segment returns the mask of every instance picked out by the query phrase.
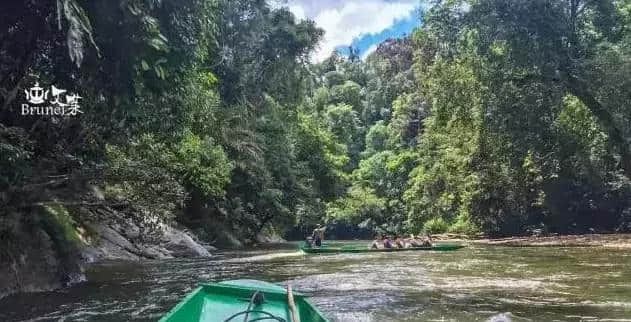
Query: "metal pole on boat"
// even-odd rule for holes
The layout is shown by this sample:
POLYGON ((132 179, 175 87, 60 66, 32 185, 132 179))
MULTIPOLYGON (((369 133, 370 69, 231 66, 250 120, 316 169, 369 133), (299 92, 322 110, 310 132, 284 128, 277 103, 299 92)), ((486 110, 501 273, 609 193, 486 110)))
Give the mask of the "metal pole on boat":
POLYGON ((287 285, 287 290, 288 304, 290 309, 291 321, 294 322, 300 322, 299 316, 297 313, 292 290, 291 285, 289 282, 287 285))

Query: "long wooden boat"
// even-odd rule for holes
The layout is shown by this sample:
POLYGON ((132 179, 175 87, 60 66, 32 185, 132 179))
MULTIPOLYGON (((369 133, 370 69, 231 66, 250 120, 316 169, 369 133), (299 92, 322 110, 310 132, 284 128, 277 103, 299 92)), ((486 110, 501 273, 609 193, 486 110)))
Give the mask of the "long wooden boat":
POLYGON ((308 301, 305 295, 293 291, 292 300, 288 300, 288 292, 283 287, 267 282, 255 280, 234 280, 208 284, 203 284, 188 295, 161 319, 160 322, 242 322, 247 317, 247 321, 283 321, 290 322, 294 321, 291 315, 295 315, 295 321, 306 322, 329 322, 322 313, 308 301))
POLYGON ((466 247, 462 245, 450 244, 439 244, 428 247, 391 248, 374 249, 367 246, 355 245, 350 245, 346 246, 337 244, 325 244, 321 247, 309 247, 303 242, 300 247, 302 251, 308 254, 333 253, 357 253, 380 252, 390 252, 413 251, 453 251, 466 247))

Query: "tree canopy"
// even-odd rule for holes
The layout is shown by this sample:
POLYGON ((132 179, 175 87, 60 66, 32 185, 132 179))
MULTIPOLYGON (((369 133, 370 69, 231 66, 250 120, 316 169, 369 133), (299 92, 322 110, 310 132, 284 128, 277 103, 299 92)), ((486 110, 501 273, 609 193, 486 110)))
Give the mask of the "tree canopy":
MULTIPOLYGON (((447 230, 458 233, 499 235, 522 234, 536 228, 562 233, 589 231, 628 231, 631 227, 631 126, 631 5, 626 1, 551 0, 513 1, 505 0, 437 1, 423 14, 423 24, 407 37, 386 40, 364 60, 353 47, 348 58, 336 52, 319 64, 309 58, 324 34, 311 20, 297 20, 287 9, 271 7, 265 0, 208 0, 116 1, 47 0, 43 1, 10 1, 0 5, 0 178, 0 208, 15 214, 39 202, 54 200, 73 203, 87 183, 100 186, 105 192, 104 203, 129 202, 144 216, 180 221, 211 239, 218 229, 229 229, 251 242, 265 229, 283 233, 308 229, 319 223, 394 233, 447 230), (80 93, 83 113, 76 116, 21 116, 23 92, 37 82, 80 93)), ((10 236, 11 228, 1 226, 3 236, 10 236)))

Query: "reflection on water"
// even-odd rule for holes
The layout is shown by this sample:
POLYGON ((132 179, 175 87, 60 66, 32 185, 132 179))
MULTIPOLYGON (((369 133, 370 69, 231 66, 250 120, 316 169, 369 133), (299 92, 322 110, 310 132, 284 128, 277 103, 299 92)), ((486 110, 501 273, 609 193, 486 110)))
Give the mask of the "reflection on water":
POLYGON ((296 245, 288 244, 282 249, 226 252, 215 255, 212 259, 145 261, 141 263, 103 263, 90 269, 88 282, 64 291, 15 296, 0 301, 0 320, 65 321, 155 321, 199 283, 226 279, 252 278, 281 283, 291 281, 294 288, 312 296, 312 302, 334 321, 506 321, 631 321, 631 252, 598 248, 514 248, 474 246, 453 252, 421 252, 309 255, 294 251, 296 245))

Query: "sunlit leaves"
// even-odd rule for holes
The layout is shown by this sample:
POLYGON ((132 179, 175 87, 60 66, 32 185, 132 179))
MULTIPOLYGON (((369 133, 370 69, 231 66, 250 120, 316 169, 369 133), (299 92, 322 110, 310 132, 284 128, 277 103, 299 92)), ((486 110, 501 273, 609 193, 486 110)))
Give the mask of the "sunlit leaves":
POLYGON ((349 190, 346 196, 331 203, 327 206, 327 220, 331 222, 341 221, 355 224, 359 224, 367 220, 374 222, 382 223, 384 217, 389 215, 387 211, 386 203, 386 199, 377 197, 373 189, 360 186, 352 186, 349 190))
POLYGON ((229 182, 232 166, 227 156, 221 147, 214 144, 213 140, 209 138, 204 139, 189 133, 183 137, 182 141, 176 146, 175 155, 176 159, 169 162, 175 167, 175 171, 180 174, 184 180, 186 185, 199 191, 205 196, 210 197, 222 197, 224 194, 224 186, 229 182))
POLYGON ((85 53, 85 40, 87 39, 98 53, 99 49, 94 40, 92 28, 90 21, 84 9, 74 0, 57 0, 57 17, 59 30, 62 29, 61 14, 63 11, 63 15, 68 24, 67 37, 67 43, 68 51, 71 61, 75 63, 77 67, 80 67, 83 61, 85 53))

